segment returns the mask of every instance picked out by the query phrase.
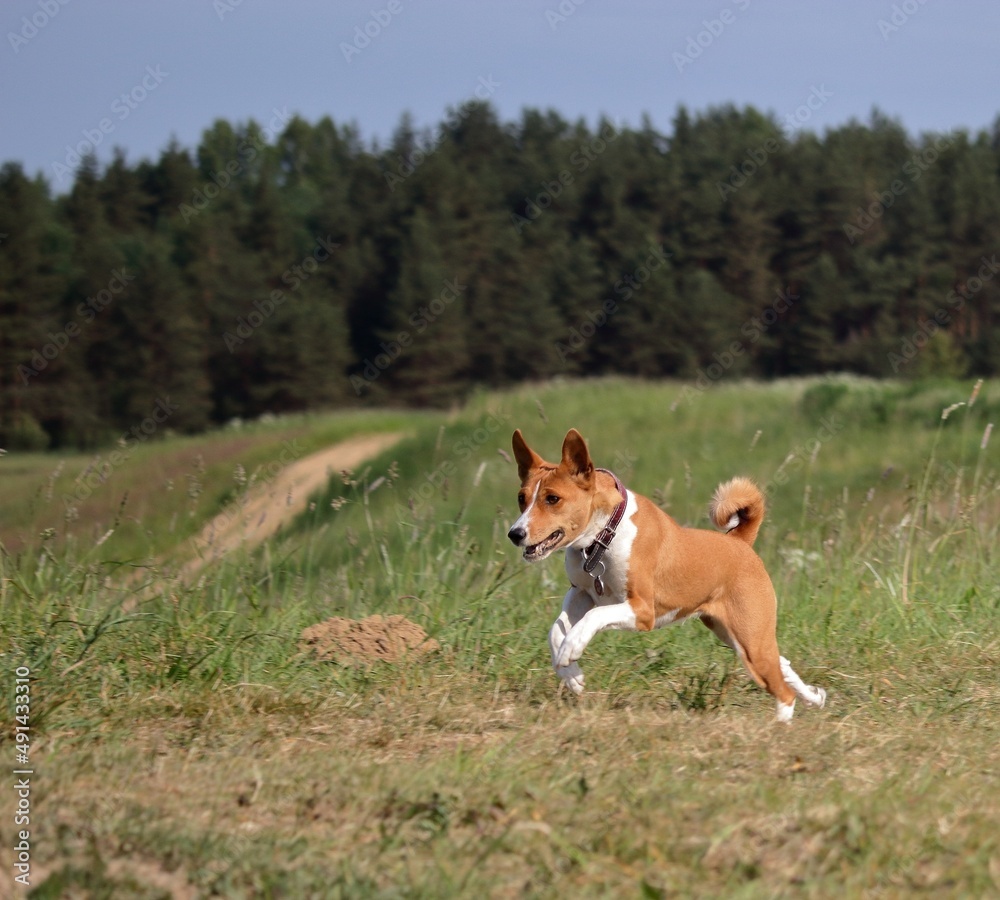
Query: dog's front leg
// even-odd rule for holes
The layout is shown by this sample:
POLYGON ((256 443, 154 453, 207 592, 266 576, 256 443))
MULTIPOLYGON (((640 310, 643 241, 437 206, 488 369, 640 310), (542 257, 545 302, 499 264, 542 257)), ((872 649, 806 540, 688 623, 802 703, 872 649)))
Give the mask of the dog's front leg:
POLYGON ((556 673, 573 693, 580 694, 584 688, 584 675, 577 662, 564 666, 557 665, 557 656, 567 635, 593 606, 593 600, 588 593, 572 586, 564 598, 561 613, 550 630, 549 640, 553 663, 556 673))
POLYGON ((593 606, 571 627, 554 656, 554 662, 557 672, 573 665, 579 660, 586 647, 596 634, 604 630, 637 630, 637 622, 635 613, 630 604, 626 601, 597 606, 593 606))

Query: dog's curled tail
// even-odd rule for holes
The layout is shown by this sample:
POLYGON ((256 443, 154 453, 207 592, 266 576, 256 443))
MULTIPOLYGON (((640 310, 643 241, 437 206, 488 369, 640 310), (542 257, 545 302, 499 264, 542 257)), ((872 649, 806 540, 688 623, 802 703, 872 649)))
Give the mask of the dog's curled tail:
POLYGON ((753 481, 744 477, 736 477, 718 487, 710 505, 710 516, 716 526, 742 539, 749 545, 753 545, 763 519, 765 510, 765 502, 761 491, 753 481))

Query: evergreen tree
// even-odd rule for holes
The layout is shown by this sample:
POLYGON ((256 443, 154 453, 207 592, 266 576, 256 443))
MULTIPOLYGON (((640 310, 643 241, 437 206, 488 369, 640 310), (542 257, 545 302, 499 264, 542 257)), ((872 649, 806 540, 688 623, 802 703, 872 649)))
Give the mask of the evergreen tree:
POLYGON ((71 239, 65 228, 59 224, 45 182, 28 180, 18 164, 9 163, 0 168, 0 446, 13 449, 40 449, 49 445, 52 435, 43 429, 59 411, 59 396, 58 357, 76 337, 67 333, 63 299, 70 274, 71 239))
POLYGON ((16 446, 92 445, 131 427, 159 395, 171 399, 170 429, 192 430, 233 417, 358 402, 445 403, 477 383, 499 385, 562 374, 621 372, 646 376, 766 376, 847 370, 876 375, 918 375, 938 368, 995 375, 1000 334, 1000 282, 994 240, 1000 229, 1000 118, 990 131, 912 136, 880 112, 822 133, 785 133, 774 119, 751 108, 678 109, 670 133, 658 134, 647 118, 634 130, 607 121, 570 123, 553 111, 525 110, 516 122, 502 123, 490 105, 476 100, 450 109, 438 127, 418 130, 405 115, 388 145, 366 144, 356 127, 292 118, 277 135, 254 123, 214 122, 192 151, 172 142, 155 161, 130 164, 119 150, 103 170, 92 156, 83 160, 68 193, 54 200, 44 180, 31 180, 13 163, 0 168, 0 443, 16 446), (898 352, 919 333, 936 335, 920 358, 898 352))

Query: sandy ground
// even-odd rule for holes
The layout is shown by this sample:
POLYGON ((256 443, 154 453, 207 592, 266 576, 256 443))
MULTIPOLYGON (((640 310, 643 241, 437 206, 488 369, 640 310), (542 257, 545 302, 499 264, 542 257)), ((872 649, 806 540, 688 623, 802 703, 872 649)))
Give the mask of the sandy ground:
POLYGON ((197 574, 208 564, 239 548, 253 548, 275 534, 281 526, 306 510, 310 496, 323 488, 331 477, 346 469, 353 469, 399 441, 404 436, 400 432, 354 437, 298 460, 281 470, 273 479, 250 490, 239 507, 226 509, 210 521, 194 540, 180 573, 182 578, 189 579, 197 574))

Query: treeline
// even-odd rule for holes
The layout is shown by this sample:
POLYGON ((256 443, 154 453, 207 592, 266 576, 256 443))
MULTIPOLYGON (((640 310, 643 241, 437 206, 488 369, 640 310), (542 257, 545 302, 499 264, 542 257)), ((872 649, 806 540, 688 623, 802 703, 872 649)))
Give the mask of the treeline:
POLYGON ((153 426, 189 432, 236 417, 354 403, 445 404, 475 385, 499 386, 527 379, 615 372, 712 380, 735 376, 767 377, 844 370, 874 375, 997 374, 1000 331, 1000 120, 991 133, 913 136, 881 115, 818 134, 790 131, 754 109, 717 108, 696 116, 681 108, 667 136, 652 129, 569 123, 553 112, 525 111, 518 122, 502 123, 488 104, 473 101, 452 111, 436 130, 418 131, 404 118, 388 146, 368 145, 352 127, 277 117, 266 125, 215 123, 194 152, 172 144, 155 160, 131 164, 119 154, 106 167, 84 156, 65 195, 11 163, 0 169, 0 447, 82 446, 141 431, 155 410, 172 410, 153 426))

